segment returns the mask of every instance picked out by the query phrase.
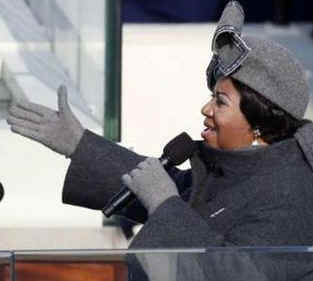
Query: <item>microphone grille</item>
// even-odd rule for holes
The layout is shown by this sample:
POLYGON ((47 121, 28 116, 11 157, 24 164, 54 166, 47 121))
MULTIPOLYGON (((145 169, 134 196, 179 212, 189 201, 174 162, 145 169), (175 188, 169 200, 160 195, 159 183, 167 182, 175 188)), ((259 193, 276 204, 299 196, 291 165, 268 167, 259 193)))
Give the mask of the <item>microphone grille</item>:
POLYGON ((164 148, 163 151, 163 156, 169 159, 170 163, 175 166, 181 164, 187 160, 192 155, 196 148, 195 142, 193 141, 189 135, 185 132, 183 132, 170 141, 164 148))

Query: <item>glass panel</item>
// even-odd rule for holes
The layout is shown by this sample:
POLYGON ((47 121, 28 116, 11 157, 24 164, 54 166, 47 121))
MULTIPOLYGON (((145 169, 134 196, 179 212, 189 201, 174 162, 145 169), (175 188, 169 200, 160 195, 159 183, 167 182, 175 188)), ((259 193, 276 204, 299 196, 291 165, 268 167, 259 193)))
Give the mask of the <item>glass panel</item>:
POLYGON ((131 280, 142 281, 146 280, 157 281, 174 281, 191 280, 200 281, 204 280, 225 281, 229 280, 244 281, 256 280, 261 281, 297 280, 306 281, 312 280, 313 274, 313 258, 312 247, 272 247, 268 248, 246 247, 212 247, 205 249, 157 249, 119 251, 115 250, 71 251, 57 251, 15 252, 17 281, 36 280, 54 280, 73 280, 77 281, 90 280, 113 280, 131 280))
MULTIPOLYGON (((2 34, 0 39, 1 55, 0 102, 0 137, 1 159, 6 164, 0 179, 6 191, 5 196, 0 205, 1 212, 0 226, 21 228, 38 227, 79 227, 83 226, 102 227, 102 213, 61 205, 61 191, 69 159, 53 153, 44 147, 12 133, 5 119, 12 99, 27 100, 57 110, 57 99, 56 90, 62 83, 67 86, 70 105, 74 113, 85 127, 98 134, 103 134, 103 119, 107 117, 106 136, 113 140, 119 140, 119 94, 110 91, 109 102, 105 99, 106 90, 105 63, 110 64, 110 60, 106 60, 106 27, 112 19, 107 20, 106 5, 110 4, 112 11, 119 1, 87 0, 20 0, 8 1, 1 1, 0 29, 2 34), (111 110, 105 111, 105 104, 111 110), (25 217, 25 213, 31 214, 25 217)), ((110 68, 110 74, 118 69, 117 56, 114 70, 110 68)), ((114 25, 109 38, 113 38, 114 30, 119 25, 114 25)), ((120 85, 112 81, 112 84, 118 92, 120 85)), ((118 7, 115 12, 113 19, 118 20, 118 7)), ((111 50, 118 47, 113 44, 111 50)), ((121 73, 117 73, 113 79, 121 73)))
POLYGON ((164 281, 162 280, 177 281, 185 280, 192 281, 230 281, 234 280, 239 281, 249 281, 253 280, 262 281, 295 280, 313 280, 313 254, 310 248, 303 247, 277 248, 226 248, 212 247, 203 251, 167 253, 157 253, 149 252, 128 256, 128 265, 130 276, 135 280, 145 280, 164 281))
MULTIPOLYGON (((90 113, 95 120, 102 126, 104 121, 105 85, 105 9, 106 1, 100 0, 94 0, 90 2, 82 0, 46 0, 42 1, 34 0, 27 0, 29 7, 39 23, 44 27, 50 42, 50 47, 52 54, 57 59, 58 77, 69 87, 70 101, 86 113, 90 113)), ((53 83, 51 76, 47 78, 47 83, 53 83)))

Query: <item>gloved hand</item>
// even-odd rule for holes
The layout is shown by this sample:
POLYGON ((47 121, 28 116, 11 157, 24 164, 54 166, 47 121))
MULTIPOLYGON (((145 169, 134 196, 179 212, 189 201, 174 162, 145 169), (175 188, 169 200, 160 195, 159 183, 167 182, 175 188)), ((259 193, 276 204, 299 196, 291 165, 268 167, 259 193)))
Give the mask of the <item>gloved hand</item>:
POLYGON ((26 101, 16 103, 11 106, 9 110, 9 116, 7 121, 11 126, 11 131, 39 142, 53 150, 68 157, 74 152, 83 134, 84 130, 81 124, 73 114, 67 102, 67 90, 65 86, 61 85, 58 89, 58 112, 44 106, 26 101))
POLYGON ((156 158, 147 158, 146 160, 138 164, 138 166, 128 174, 123 175, 122 178, 123 183, 132 191, 141 202, 147 210, 150 216, 164 201, 173 196, 177 196, 178 194, 177 188, 174 182, 169 176, 158 159, 156 158))

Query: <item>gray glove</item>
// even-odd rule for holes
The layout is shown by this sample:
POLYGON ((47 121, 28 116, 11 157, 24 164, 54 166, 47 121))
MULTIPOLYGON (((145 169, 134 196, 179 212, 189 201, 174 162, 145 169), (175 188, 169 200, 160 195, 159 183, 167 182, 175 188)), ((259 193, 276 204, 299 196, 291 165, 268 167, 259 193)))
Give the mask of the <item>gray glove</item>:
POLYGON ((132 191, 141 202, 147 210, 150 216, 165 200, 171 197, 178 195, 177 187, 173 181, 169 176, 157 158, 147 158, 146 160, 138 164, 138 166, 128 174, 123 175, 122 178, 123 183, 132 191))
POLYGON ((83 134, 84 130, 81 124, 73 114, 67 102, 67 90, 65 86, 61 85, 58 89, 58 112, 44 106, 26 101, 14 103, 10 108, 7 121, 11 126, 11 131, 39 142, 53 150, 68 157, 74 152, 83 134))

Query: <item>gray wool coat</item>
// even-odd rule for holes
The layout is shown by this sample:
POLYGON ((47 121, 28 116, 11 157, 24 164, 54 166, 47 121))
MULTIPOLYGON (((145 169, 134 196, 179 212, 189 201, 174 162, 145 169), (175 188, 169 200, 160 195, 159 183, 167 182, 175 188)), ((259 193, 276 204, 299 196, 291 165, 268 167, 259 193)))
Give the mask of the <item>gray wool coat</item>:
MULTIPOLYGON (((148 219, 146 211, 138 201, 121 213, 131 219, 145 224, 130 246, 134 248, 188 248, 218 246, 270 246, 311 245, 313 241, 313 175, 310 158, 313 157, 312 124, 308 124, 292 138, 269 146, 255 149, 232 151, 224 151, 213 149, 199 142, 198 149, 191 159, 191 170, 183 171, 174 168, 169 171, 179 190, 180 197, 173 197, 164 202, 148 219)), ((86 130, 83 137, 71 159, 71 164, 66 175, 63 192, 63 202, 69 204, 100 210, 121 187, 121 176, 132 169, 146 157, 137 154, 108 141, 86 130)), ((293 254, 264 254, 236 252, 230 253, 217 253, 209 252, 205 255, 181 256, 177 258, 177 276, 188 276, 184 272, 197 272, 196 280, 259 280, 313 280, 309 272, 313 270, 313 255, 293 254)), ((144 280, 148 277, 140 269, 140 264, 134 259, 129 259, 133 266, 133 276, 137 275, 134 280, 144 280)))

